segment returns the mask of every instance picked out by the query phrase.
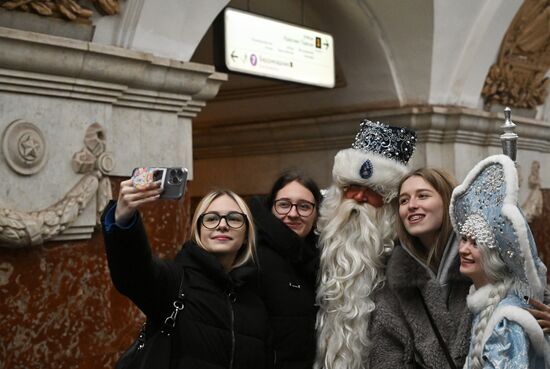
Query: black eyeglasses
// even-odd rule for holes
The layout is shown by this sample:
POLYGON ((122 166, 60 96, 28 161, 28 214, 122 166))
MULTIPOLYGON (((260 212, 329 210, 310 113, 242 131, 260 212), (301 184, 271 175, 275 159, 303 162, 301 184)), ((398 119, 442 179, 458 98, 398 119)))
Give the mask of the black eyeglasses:
POLYGON ((274 201, 274 208, 277 213, 281 215, 287 215, 291 210, 294 205, 299 215, 304 217, 308 216, 312 214, 315 207, 315 204, 308 201, 302 200, 296 203, 292 203, 289 199, 281 199, 274 201))
POLYGON ((240 228, 247 222, 247 218, 245 214, 238 212, 230 212, 225 215, 221 215, 216 212, 210 212, 206 213, 203 213, 199 218, 200 223, 207 229, 213 229, 217 228, 220 223, 222 219, 225 219, 227 225, 231 228, 236 229, 240 228))

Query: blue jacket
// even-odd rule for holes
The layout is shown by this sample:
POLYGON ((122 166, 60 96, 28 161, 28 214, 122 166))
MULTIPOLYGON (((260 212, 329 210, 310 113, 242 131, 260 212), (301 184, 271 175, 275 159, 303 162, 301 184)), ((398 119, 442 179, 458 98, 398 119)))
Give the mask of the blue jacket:
MULTIPOLYGON (((485 342, 483 349, 484 369, 545 369, 544 352, 546 344, 543 332, 536 320, 525 308, 529 307, 524 301, 515 294, 510 293, 499 302, 488 321, 483 338, 485 342)), ((493 285, 486 285, 476 291, 473 287, 468 298, 468 306, 474 315, 470 353, 473 349, 475 328, 479 321, 480 314, 486 303, 488 294, 493 285)), ((470 354, 466 361, 465 368, 471 368, 470 354)))

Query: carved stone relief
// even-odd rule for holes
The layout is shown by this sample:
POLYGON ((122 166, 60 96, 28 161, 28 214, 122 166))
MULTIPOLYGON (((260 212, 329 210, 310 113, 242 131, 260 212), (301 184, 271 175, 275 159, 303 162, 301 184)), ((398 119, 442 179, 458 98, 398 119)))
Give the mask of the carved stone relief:
POLYGON ((16 172, 23 175, 31 175, 37 173, 43 168, 47 161, 47 147, 42 133, 40 129, 32 123, 21 120, 16 120, 7 127, 4 132, 2 142, 2 148, 3 154, 9 167, 16 172))
POLYGON ((550 16, 550 0, 525 0, 511 24, 502 43, 497 61, 490 69, 481 93, 485 100, 485 107, 488 111, 491 105, 496 104, 520 108, 533 109, 545 102, 550 81, 545 75, 550 67, 550 28, 548 24, 550 16))
POLYGON ((85 174, 67 193, 63 198, 45 209, 31 212, 24 212, 12 209, 0 209, 0 245, 15 248, 41 244, 51 238, 66 230, 78 217, 96 195, 97 202, 96 221, 99 222, 99 215, 112 196, 109 178, 104 176, 114 168, 114 159, 110 153, 106 152, 106 138, 104 130, 100 124, 95 123, 87 128, 84 141, 85 147, 73 155, 72 166, 76 173, 85 174))
MULTIPOLYGON (((80 5, 81 1, 71 0, 0 0, 0 6, 5 9, 10 10, 17 10, 27 12, 35 13, 42 16, 61 18, 71 21, 80 22, 91 23, 90 19, 93 14, 92 10, 84 6, 80 5)), ((107 15, 112 15, 117 14, 120 10, 120 5, 118 0, 88 0, 100 14, 107 15)))
POLYGON ((540 161, 533 161, 531 167, 531 171, 528 178, 528 182, 529 192, 528 196, 525 201, 522 205, 522 209, 529 223, 530 222, 542 214, 543 206, 543 197, 541 189, 540 170, 540 161))
POLYGON ((81 150, 73 155, 72 166, 73 170, 77 173, 87 173, 97 171, 101 174, 97 175, 99 180, 97 191, 97 205, 96 222, 99 223, 101 213, 109 201, 112 197, 111 187, 109 178, 102 176, 114 170, 115 161, 111 153, 106 152, 106 136, 103 128, 99 123, 95 123, 88 127, 84 140, 85 147, 81 150))

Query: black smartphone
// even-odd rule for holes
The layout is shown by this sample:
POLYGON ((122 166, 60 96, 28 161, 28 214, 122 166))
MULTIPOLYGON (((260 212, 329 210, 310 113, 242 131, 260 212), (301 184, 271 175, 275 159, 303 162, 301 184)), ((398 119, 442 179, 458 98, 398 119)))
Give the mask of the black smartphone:
POLYGON ((151 182, 160 181, 163 190, 159 197, 162 199, 180 199, 185 192, 188 172, 187 168, 179 167, 143 167, 139 168, 135 168, 132 173, 132 179, 135 187, 139 188, 151 182))

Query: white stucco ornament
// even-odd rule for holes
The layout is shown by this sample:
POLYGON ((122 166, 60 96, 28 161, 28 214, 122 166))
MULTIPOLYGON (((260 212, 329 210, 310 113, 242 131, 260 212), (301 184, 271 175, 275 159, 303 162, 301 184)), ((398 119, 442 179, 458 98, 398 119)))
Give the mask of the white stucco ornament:
POLYGON ((42 132, 37 126, 32 123, 21 120, 15 120, 4 130, 2 141, 2 146, 3 154, 9 167, 17 173, 25 176, 34 174, 38 172, 43 168, 47 161, 47 146, 42 132))
MULTIPOLYGON (((114 168, 115 162, 112 154, 106 151, 106 135, 103 126, 98 123, 94 123, 87 128, 84 140, 85 147, 73 155, 72 166, 76 173, 84 174, 75 185, 66 192, 64 196, 53 204, 44 209, 28 212, 6 208, 0 208, 0 246, 13 248, 17 248, 41 244, 58 236, 70 227, 95 198, 96 222, 99 222, 99 216, 112 196, 109 178, 105 175, 114 168)), ((13 124, 6 130, 8 134, 4 136, 4 148, 6 147, 5 142, 16 143, 26 142, 27 138, 40 131, 33 124, 17 121, 15 130, 13 124), (5 137, 9 136, 7 142, 5 137)), ((45 147, 45 142, 38 145, 32 145, 34 149, 45 147)), ((35 154, 24 151, 32 160, 35 154)), ((11 149, 11 155, 16 156, 11 149)), ((22 145, 12 147, 18 148, 22 145)))

